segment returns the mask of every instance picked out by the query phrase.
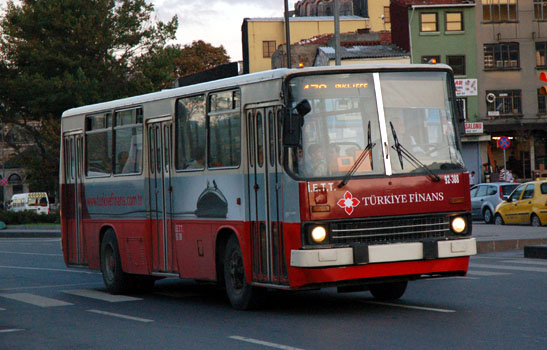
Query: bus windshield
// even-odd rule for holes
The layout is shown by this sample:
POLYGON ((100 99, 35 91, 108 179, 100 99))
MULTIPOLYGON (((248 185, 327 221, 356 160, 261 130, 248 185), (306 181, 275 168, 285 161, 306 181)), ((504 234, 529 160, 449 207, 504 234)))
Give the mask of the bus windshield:
POLYGON ((457 141, 452 108, 454 102, 448 95, 448 73, 439 71, 408 71, 404 72, 363 73, 298 76, 289 81, 290 102, 292 107, 304 100, 308 100, 312 109, 304 118, 301 146, 288 149, 288 168, 296 176, 309 179, 331 177, 342 177, 352 172, 354 176, 428 173, 446 170, 462 169, 464 165, 457 141))

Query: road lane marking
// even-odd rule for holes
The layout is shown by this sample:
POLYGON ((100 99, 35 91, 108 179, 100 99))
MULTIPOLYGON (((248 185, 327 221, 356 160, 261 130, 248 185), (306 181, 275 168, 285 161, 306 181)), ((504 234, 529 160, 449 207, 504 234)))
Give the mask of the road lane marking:
POLYGON ((152 322, 154 322, 154 320, 136 317, 120 314, 103 311, 94 309, 89 309, 91 310, 87 310, 88 312, 109 316, 116 317, 124 319, 147 323, 152 322))
POLYGON ((233 335, 228 338, 232 339, 264 346, 269 347, 286 350, 303 350, 303 349, 280 344, 273 343, 260 340, 233 335))
POLYGON ((547 261, 539 260, 533 261, 535 260, 503 260, 505 261, 500 261, 504 263, 521 264, 525 264, 536 265, 547 266, 547 261))
POLYGON ((41 307, 55 307, 72 305, 74 304, 55 299, 39 296, 27 293, 16 293, 12 294, 0 294, 0 297, 2 297, 22 302, 30 304, 41 307))
POLYGON ((429 311, 445 313, 452 313, 456 312, 456 310, 444 309, 428 307, 417 306, 402 304, 393 303, 377 301, 363 301, 364 303, 380 305, 387 306, 398 307, 403 308, 420 310, 425 311, 429 311))
POLYGON ((470 267, 475 268, 473 267, 486 268, 496 269, 509 270, 523 271, 532 272, 547 272, 547 268, 536 267, 518 266, 509 266, 497 265, 477 264, 474 263, 469 265, 470 267))
POLYGON ((94 274, 101 274, 98 272, 88 271, 72 269, 63 269, 43 268, 24 267, 14 266, 10 266, 0 265, 0 268, 11 269, 35 270, 43 271, 47 271, 66 272, 73 273, 94 274))
POLYGON ((15 332, 24 331, 24 329, 0 329, 0 333, 10 333, 15 332))
POLYGON ((480 276, 496 276, 507 275, 511 275, 511 273, 501 272, 482 271, 476 270, 470 270, 469 269, 468 274, 480 276))
POLYGON ((121 295, 115 295, 90 289, 82 289, 80 290, 64 290, 61 292, 68 294, 84 297, 105 301, 113 303, 120 302, 143 300, 142 298, 138 298, 129 296, 121 295))
POLYGON ((0 311, 6 311, 6 309, 2 308, 0 308, 0 311))
POLYGON ((25 255, 42 256, 48 256, 61 257, 64 255, 62 254, 54 254, 38 253, 22 252, 4 251, 0 251, 0 253, 7 254, 25 255))

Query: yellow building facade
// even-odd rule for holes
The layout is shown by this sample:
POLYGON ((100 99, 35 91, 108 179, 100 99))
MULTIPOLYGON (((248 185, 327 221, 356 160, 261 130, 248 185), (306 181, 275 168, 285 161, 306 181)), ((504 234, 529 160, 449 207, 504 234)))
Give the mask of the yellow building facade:
MULTIPOLYGON (((247 18, 243 20, 242 31, 243 67, 244 73, 250 73, 272 69, 271 57, 277 48, 285 43, 286 39, 284 18, 247 18)), ((367 4, 369 18, 354 16, 340 16, 340 33, 355 32, 359 29, 367 28, 374 32, 387 31, 391 30, 389 14, 389 6, 390 0, 369 0, 367 4)), ((292 44, 324 34, 334 34, 334 22, 333 17, 310 17, 290 17, 290 24, 291 44, 292 44)))

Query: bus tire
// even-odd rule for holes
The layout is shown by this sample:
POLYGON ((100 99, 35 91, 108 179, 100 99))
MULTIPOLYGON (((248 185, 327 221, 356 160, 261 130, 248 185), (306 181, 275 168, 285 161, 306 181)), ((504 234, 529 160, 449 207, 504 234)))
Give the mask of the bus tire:
POLYGON ((123 272, 122 268, 120 255, 116 235, 112 229, 108 229, 101 243, 100 255, 101 269, 103 278, 107 291, 113 294, 118 294, 126 292, 130 290, 132 286, 132 281, 131 276, 123 272))
POLYGON ((369 289, 374 298, 378 300, 384 301, 395 300, 401 298, 405 291, 408 283, 407 281, 402 281, 400 282, 394 282, 377 284, 371 285, 369 289))
POLYGON ((258 305, 257 294, 255 288, 248 284, 246 278, 241 250, 236 236, 232 235, 228 240, 225 250, 224 261, 224 276, 226 292, 231 304, 235 309, 242 310, 247 310, 256 308, 258 305))

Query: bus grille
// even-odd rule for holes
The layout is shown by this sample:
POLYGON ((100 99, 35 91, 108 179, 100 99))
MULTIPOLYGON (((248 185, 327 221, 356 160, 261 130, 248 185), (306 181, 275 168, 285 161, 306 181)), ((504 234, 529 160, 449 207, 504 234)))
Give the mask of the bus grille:
POLYGON ((424 217, 399 217, 387 219, 373 219, 348 222, 337 222, 331 223, 332 243, 337 244, 348 244, 352 243, 375 244, 422 241, 426 239, 442 238, 451 235, 449 217, 445 216, 426 216, 424 217))

